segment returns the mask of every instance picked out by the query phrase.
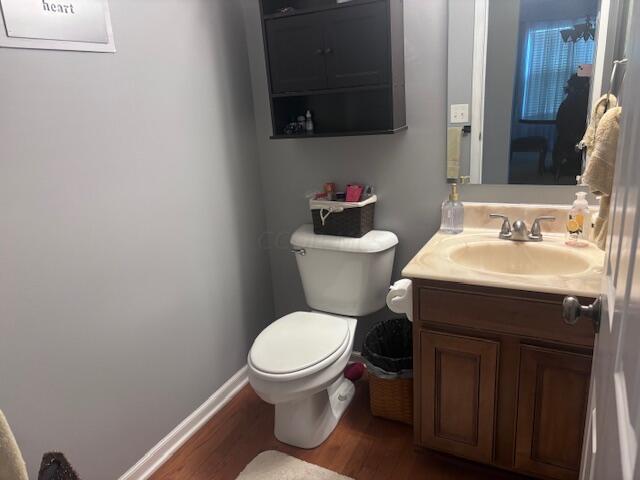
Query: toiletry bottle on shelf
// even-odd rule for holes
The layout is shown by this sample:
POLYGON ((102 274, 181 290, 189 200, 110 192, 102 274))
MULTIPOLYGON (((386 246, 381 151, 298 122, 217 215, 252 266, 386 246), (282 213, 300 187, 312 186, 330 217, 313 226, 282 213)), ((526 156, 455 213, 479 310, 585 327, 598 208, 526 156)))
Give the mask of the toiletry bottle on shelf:
POLYGON ((573 203, 572 207, 569 212, 566 225, 567 235, 566 244, 573 247, 586 247, 588 244, 589 233, 591 224, 591 217, 588 203, 586 199, 586 192, 576 192, 576 199, 573 203))
POLYGON ((441 230, 443 233, 456 234, 463 232, 464 214, 464 208, 463 203, 459 200, 458 183, 451 183, 450 185, 451 191, 447 200, 444 201, 442 205, 442 211, 441 230))
POLYGON ((328 183, 325 183, 323 188, 326 195, 326 200, 333 201, 337 200, 336 199, 336 187, 335 183, 331 182, 326 182, 328 183))
POLYGON ((306 121, 305 125, 306 133, 310 134, 314 133, 314 125, 311 112, 307 109, 306 116, 306 121))
POLYGON ((296 121, 297 125, 296 129, 296 133, 301 134, 305 133, 306 125, 306 117, 303 115, 301 115, 297 117, 296 121))

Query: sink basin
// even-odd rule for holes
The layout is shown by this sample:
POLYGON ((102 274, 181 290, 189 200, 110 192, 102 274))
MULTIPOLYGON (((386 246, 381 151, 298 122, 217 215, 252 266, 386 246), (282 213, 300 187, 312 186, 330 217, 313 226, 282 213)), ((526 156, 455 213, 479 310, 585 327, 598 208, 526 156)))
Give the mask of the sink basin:
POLYGON ((563 246, 549 245, 542 243, 500 241, 492 242, 468 243, 453 247, 449 253, 450 260, 462 266, 476 270, 494 273, 517 275, 571 275, 580 274, 590 269, 591 265, 590 260, 579 252, 563 246))
POLYGON ((567 218, 569 206, 506 204, 481 204, 465 203, 465 220, 464 231, 456 236, 437 231, 402 270, 402 277, 415 280, 418 289, 426 285, 436 288, 444 284, 468 285, 561 295, 575 295, 594 298, 601 294, 605 257, 604 252, 591 243, 581 249, 566 245, 564 222, 547 223, 543 225, 543 240, 539 242, 518 242, 498 239, 500 223, 488 218, 490 213, 501 212, 513 219, 523 219, 530 226, 533 218, 544 216, 554 216, 559 219, 567 218))

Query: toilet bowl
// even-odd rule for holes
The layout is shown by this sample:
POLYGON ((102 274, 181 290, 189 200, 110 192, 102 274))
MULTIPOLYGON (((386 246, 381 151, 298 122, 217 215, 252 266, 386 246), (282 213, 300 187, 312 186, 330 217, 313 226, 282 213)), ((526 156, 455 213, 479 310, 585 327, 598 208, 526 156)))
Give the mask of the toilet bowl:
POLYGON ((352 350, 356 324, 356 319, 311 312, 295 312, 282 318, 263 331, 256 340, 248 358, 249 380, 256 393, 264 400, 275 405, 275 437, 282 442, 302 448, 314 448, 323 442, 334 429, 353 397, 355 390, 354 384, 343 376, 343 371, 349 360, 352 350), (336 335, 322 335, 322 324, 331 323, 336 335), (287 348, 286 342, 296 345, 312 347, 310 349, 287 348), (303 322, 305 328, 300 330, 290 327, 296 322, 303 322), (268 362, 268 357, 277 358, 278 362, 268 362), (275 371, 273 363, 278 363, 279 369, 275 371), (287 334, 280 334, 287 329, 292 330, 287 334))
POLYGON ((355 386, 342 374, 352 352, 357 321, 355 317, 370 314, 384 307, 398 238, 391 232, 373 231, 360 238, 351 238, 314 235, 312 225, 303 225, 292 235, 291 242, 301 276, 307 302, 313 311, 291 313, 275 321, 261 332, 254 342, 248 356, 249 383, 264 401, 275 405, 274 434, 279 441, 301 448, 314 448, 323 442, 334 429, 354 396, 355 386))

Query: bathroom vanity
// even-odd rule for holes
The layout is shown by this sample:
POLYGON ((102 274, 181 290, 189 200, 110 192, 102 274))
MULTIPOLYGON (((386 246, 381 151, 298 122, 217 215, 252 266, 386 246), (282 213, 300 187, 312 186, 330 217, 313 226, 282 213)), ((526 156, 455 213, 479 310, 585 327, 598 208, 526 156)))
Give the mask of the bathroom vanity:
POLYGON ((466 204, 465 231, 459 235, 436 234, 403 270, 403 276, 413 280, 414 389, 415 401, 414 423, 415 443, 420 446, 539 478, 567 480, 578 478, 587 405, 595 331, 592 322, 581 320, 573 326, 563 322, 562 303, 565 295, 577 295, 583 304, 590 304, 598 294, 604 256, 597 248, 575 249, 566 246, 561 234, 546 234, 542 242, 515 242, 497 239, 499 224, 485 219, 488 212, 500 211, 531 224, 535 215, 564 215, 550 207, 543 211, 514 206, 475 206, 466 204))

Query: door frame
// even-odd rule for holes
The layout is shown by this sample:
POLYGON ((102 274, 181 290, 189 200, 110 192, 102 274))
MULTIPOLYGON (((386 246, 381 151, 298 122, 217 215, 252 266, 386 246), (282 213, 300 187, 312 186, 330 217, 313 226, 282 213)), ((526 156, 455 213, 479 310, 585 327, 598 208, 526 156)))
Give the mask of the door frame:
POLYGON ((485 86, 489 6, 489 0, 475 0, 474 11, 474 31, 472 77, 472 108, 471 119, 472 131, 470 141, 470 183, 477 184, 482 184, 483 158, 483 139, 485 86))

